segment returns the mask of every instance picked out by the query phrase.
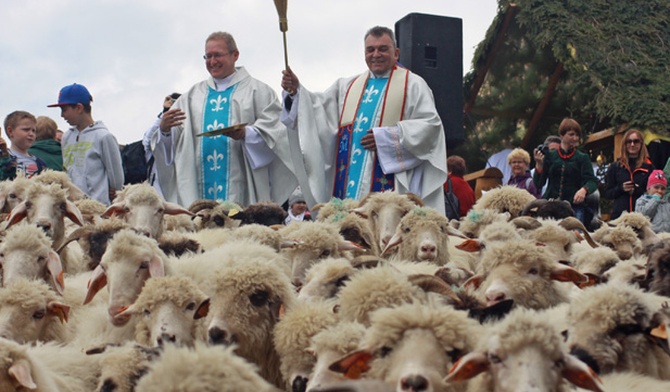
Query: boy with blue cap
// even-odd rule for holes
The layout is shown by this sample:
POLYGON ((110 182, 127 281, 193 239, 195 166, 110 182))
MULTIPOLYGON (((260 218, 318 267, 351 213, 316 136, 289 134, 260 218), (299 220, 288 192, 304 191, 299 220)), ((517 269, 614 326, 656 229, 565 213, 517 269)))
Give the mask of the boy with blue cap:
POLYGON ((124 179, 120 150, 116 139, 101 121, 94 121, 91 112, 92 97, 87 88, 83 85, 75 83, 64 87, 59 92, 58 102, 47 107, 61 107, 61 117, 72 126, 62 137, 63 164, 71 180, 78 187, 90 197, 106 205, 110 205, 115 193, 123 187, 124 179))

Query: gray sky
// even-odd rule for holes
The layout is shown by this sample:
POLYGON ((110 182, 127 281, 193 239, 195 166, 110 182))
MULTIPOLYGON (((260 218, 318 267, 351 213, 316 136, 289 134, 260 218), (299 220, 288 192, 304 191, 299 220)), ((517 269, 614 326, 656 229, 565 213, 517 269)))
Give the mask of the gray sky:
MULTIPOLYGON (((64 132, 68 127, 57 108, 46 108, 48 104, 55 103, 60 87, 76 82, 86 85, 93 97, 93 118, 104 122, 121 144, 140 140, 145 130, 153 123, 166 95, 174 91, 181 92, 208 76, 202 56, 206 37, 213 31, 228 31, 234 35, 240 51, 239 65, 245 66, 251 75, 267 83, 278 91, 284 62, 282 37, 273 0, 201 0, 191 1, 157 0, 4 0, 0 8, 3 18, 0 28, 0 114, 3 118, 13 110, 26 110, 37 116, 46 115, 52 117, 64 132)), ((323 91, 339 77, 355 75, 365 70, 363 51, 363 35, 370 26, 382 25, 393 28, 396 21, 413 12, 461 18, 463 22, 464 74, 470 69, 474 48, 483 38, 497 11, 497 0, 288 0, 288 61, 303 85, 314 91, 323 91)))

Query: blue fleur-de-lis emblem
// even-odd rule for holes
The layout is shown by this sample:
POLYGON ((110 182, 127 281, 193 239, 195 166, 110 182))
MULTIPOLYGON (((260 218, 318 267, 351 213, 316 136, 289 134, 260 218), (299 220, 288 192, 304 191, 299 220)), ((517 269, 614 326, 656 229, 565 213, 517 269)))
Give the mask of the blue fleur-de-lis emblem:
POLYGON ((377 95, 379 94, 379 90, 377 90, 373 87, 375 86, 370 86, 370 88, 365 90, 364 97, 362 103, 369 103, 373 102, 372 96, 377 95))
POLYGON ((227 103, 227 98, 222 96, 223 95, 219 95, 214 99, 210 100, 210 104, 214 105, 213 106, 212 110, 213 112, 217 112, 223 110, 223 104, 227 103))
POLYGON ((218 120, 215 119, 213 123, 209 125, 206 126, 206 130, 209 131, 211 131, 225 128, 224 124, 223 123, 219 123, 218 120))
POLYGON ((207 160, 208 162, 212 162, 212 166, 210 168, 211 171, 215 171, 221 168, 220 164, 219 166, 219 161, 223 160, 224 156, 220 153, 217 153, 217 150, 214 150, 212 154, 207 156, 207 160))
POLYGON ((212 196, 212 199, 217 199, 218 195, 218 193, 223 191, 223 187, 215 182, 212 186, 208 188, 207 193, 212 196))
POLYGON ((360 132, 364 130, 363 125, 368 123, 370 121, 369 120, 367 117, 366 118, 362 112, 357 118, 355 124, 356 122, 356 127, 354 130, 354 132, 360 132))

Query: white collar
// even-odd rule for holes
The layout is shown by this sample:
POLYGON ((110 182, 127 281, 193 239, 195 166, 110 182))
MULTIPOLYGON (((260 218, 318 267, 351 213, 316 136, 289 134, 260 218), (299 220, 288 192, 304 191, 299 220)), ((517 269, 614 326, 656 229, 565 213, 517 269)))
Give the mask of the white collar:
POLYGON ((235 75, 238 72, 236 71, 230 75, 222 79, 214 79, 215 86, 217 91, 223 91, 227 89, 232 79, 235 75))

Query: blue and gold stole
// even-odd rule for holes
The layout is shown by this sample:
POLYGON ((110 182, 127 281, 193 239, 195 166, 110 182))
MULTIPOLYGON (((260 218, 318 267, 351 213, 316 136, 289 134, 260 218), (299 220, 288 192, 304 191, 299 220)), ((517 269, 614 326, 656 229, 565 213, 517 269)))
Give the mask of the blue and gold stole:
POLYGON ((340 118, 336 159, 336 172, 333 196, 341 199, 348 198, 358 199, 362 196, 360 186, 366 164, 369 159, 374 159, 371 187, 368 191, 375 192, 394 189, 394 174, 383 174, 377 155, 363 148, 360 141, 366 135, 368 130, 376 126, 394 126, 401 120, 405 102, 408 75, 409 71, 396 65, 391 72, 389 78, 369 78, 369 71, 356 78, 349 87, 340 118), (380 124, 372 124, 381 109, 380 124))
MULTIPOLYGON (((202 185, 201 193, 202 199, 221 200, 226 200, 228 195, 230 172, 230 138, 221 134, 216 136, 200 138, 201 156, 200 168, 202 168, 200 181, 202 185)), ((216 91, 210 87, 203 112, 203 133, 227 127, 230 123, 230 105, 232 95, 237 85, 233 85, 222 91, 216 91)))

